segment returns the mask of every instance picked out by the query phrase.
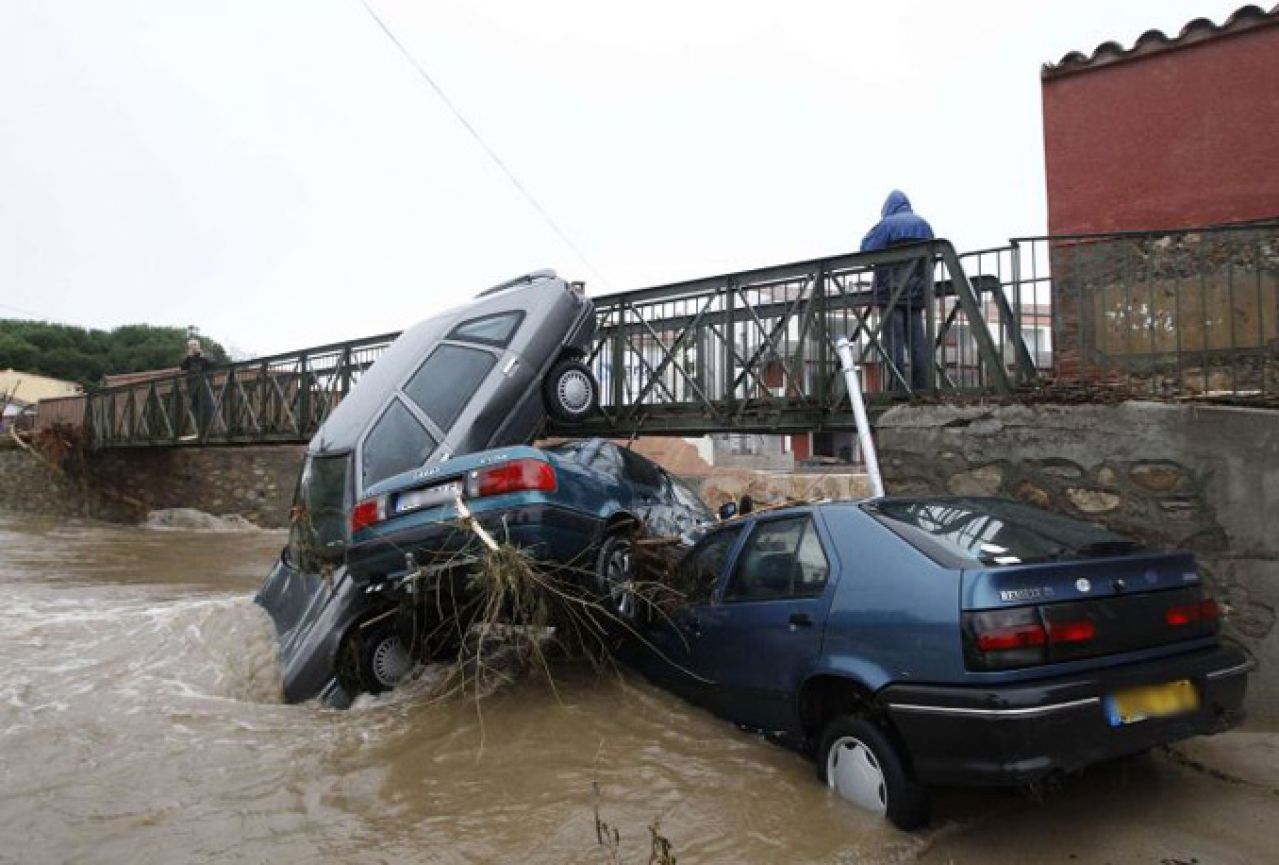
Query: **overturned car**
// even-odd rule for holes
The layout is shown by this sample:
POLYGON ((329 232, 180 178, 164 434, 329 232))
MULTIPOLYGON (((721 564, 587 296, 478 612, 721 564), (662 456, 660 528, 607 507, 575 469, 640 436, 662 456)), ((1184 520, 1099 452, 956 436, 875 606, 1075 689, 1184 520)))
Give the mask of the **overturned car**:
POLYGON ((416 324, 395 341, 330 415, 309 444, 295 495, 289 542, 255 599, 273 618, 280 640, 285 699, 295 702, 319 697, 333 705, 346 705, 353 695, 335 678, 338 650, 352 628, 366 620, 373 598, 351 579, 346 563, 351 511, 377 484, 411 470, 442 464, 460 455, 500 446, 524 444, 536 435, 548 416, 570 423, 590 416, 598 405, 598 385, 583 361, 595 333, 594 308, 579 284, 570 284, 549 271, 538 271, 486 290, 469 302, 416 324))

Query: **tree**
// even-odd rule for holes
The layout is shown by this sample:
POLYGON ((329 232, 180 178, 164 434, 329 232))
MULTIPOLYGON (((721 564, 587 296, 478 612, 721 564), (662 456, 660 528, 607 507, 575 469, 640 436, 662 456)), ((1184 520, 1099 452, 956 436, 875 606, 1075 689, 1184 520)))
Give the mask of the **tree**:
MULTIPOLYGON (((141 324, 120 326, 110 331, 43 322, 7 319, 0 319, 0 369, 9 368, 76 382, 89 387, 100 384, 104 375, 127 373, 177 366, 186 353, 187 328, 161 327, 141 324)), ((229 357, 222 345, 211 339, 200 337, 204 353, 214 363, 226 363, 229 357)))

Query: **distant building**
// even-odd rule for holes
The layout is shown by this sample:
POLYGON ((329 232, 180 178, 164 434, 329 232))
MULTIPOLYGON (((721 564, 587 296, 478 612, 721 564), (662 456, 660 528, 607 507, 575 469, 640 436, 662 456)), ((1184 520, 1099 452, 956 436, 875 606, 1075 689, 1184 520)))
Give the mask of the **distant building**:
POLYGON ((1072 51, 1055 64, 1045 65, 1041 72, 1049 226, 1052 235, 1182 228, 1279 218, 1279 10, 1244 6, 1218 26, 1203 18, 1189 22, 1174 38, 1154 29, 1140 36, 1129 49, 1112 40, 1096 47, 1090 55, 1072 51))
POLYGON ((82 392, 80 386, 74 383, 12 369, 0 370, 0 432, 6 432, 12 424, 21 424, 21 418, 33 416, 36 404, 40 401, 75 396, 82 392))

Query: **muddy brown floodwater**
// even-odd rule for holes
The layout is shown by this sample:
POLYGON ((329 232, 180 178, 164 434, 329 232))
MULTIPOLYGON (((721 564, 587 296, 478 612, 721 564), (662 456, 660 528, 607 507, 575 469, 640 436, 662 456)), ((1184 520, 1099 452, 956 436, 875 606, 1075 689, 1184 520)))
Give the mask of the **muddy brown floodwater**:
POLYGON ((938 796, 936 828, 917 835, 901 834, 828 794, 805 759, 746 734, 628 675, 600 678, 579 669, 559 672, 558 700, 544 682, 528 680, 476 704, 431 702, 409 688, 343 711, 281 704, 272 628, 250 597, 283 541, 278 533, 113 526, 0 517, 0 862, 255 862, 604 863, 595 840, 592 781, 601 784, 600 813, 620 831, 625 862, 648 862, 648 825, 657 818, 681 862, 1067 862, 1275 862, 1266 827, 1279 815, 1279 798, 1267 782, 1216 777, 1163 755, 1101 768, 1038 800, 1011 793, 948 791, 938 796))

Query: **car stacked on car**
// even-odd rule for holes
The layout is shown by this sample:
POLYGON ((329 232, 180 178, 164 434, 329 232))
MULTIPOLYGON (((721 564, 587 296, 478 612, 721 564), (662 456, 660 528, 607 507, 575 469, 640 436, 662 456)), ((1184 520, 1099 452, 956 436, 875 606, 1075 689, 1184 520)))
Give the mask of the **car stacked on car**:
MULTIPOLYGON (((404 626, 448 611, 428 608, 411 590, 426 561, 464 550, 471 537, 457 521, 462 515, 545 561, 570 565, 634 638, 623 642, 622 655, 657 683, 743 727, 762 732, 815 756, 819 775, 837 794, 908 829, 928 820, 930 784, 1023 784, 1241 722, 1249 662, 1219 634, 1220 607, 1208 596, 1191 555, 1152 551, 1096 527, 999 499, 940 497, 810 503, 767 510, 725 509, 718 525, 694 492, 649 460, 610 441, 589 438, 541 448, 528 445, 547 417, 580 421, 596 408, 597 385, 583 361, 595 331, 592 305, 579 288, 543 271, 505 284, 407 331, 366 374, 311 441, 298 485, 290 543, 257 595, 280 632, 286 698, 347 705, 357 691, 382 691, 441 646, 404 638, 404 626), (683 595, 683 604, 647 617, 635 596, 635 530, 687 542, 673 574, 655 575, 683 595)), ((465 556, 446 559, 449 570, 467 566, 465 556)))

